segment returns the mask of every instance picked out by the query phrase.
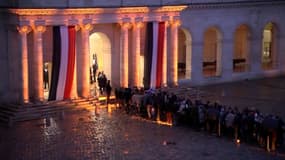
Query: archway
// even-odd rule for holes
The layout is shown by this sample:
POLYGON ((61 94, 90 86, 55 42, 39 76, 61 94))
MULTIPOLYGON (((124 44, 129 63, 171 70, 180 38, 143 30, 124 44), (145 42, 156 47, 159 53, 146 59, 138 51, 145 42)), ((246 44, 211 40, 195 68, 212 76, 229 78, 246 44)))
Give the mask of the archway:
POLYGON ((249 63, 248 65, 249 59, 249 54, 248 56, 249 48, 249 28, 248 26, 243 24, 244 25, 241 25, 236 29, 234 37, 234 43, 233 68, 233 72, 244 72, 248 70, 249 68, 249 63))
POLYGON ((277 28, 275 24, 271 22, 270 22, 266 24, 263 31, 262 51, 262 69, 265 70, 269 70, 274 68, 277 60, 276 55, 277 57, 276 48, 276 42, 277 28))
POLYGON ((203 75, 206 77, 216 76, 220 76, 221 74, 221 50, 221 34, 217 28, 213 27, 207 29, 204 34, 204 38, 203 57, 203 75))
POLYGON ((91 78, 92 81, 94 81, 93 69, 93 65, 97 64, 97 70, 98 72, 102 72, 103 71, 107 78, 107 79, 111 79, 111 66, 112 62, 111 55, 111 44, 109 39, 106 34, 99 32, 95 32, 91 34, 90 35, 89 39, 90 47, 90 73, 93 77, 93 79, 91 78))
POLYGON ((191 72, 192 68, 191 64, 192 50, 192 40, 191 35, 186 29, 180 28, 178 34, 178 65, 178 78, 181 79, 190 79, 191 77, 191 72))

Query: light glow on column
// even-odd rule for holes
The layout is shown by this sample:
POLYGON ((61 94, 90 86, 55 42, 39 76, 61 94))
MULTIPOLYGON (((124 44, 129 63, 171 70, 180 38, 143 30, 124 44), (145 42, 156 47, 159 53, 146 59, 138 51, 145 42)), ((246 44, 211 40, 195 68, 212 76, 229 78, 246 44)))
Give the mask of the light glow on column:
POLYGON ((121 26, 121 41, 122 45, 121 56, 121 62, 120 67, 121 65, 120 73, 121 83, 121 87, 128 87, 128 30, 130 27, 130 23, 123 23, 121 26))
POLYGON ((28 56, 27 39, 27 35, 30 31, 31 29, 27 26, 22 26, 17 28, 21 36, 21 52, 22 50, 21 57, 21 63, 22 73, 21 77, 22 81, 22 100, 24 103, 28 103, 29 101, 29 82, 28 65, 28 56))
POLYGON ((43 76, 43 46, 42 33, 45 32, 45 26, 34 26, 34 56, 33 60, 34 68, 34 82, 35 96, 36 100, 41 101, 45 100, 44 99, 44 95, 43 76))
POLYGON ((90 24, 84 24, 86 25, 81 25, 82 46, 81 60, 82 60, 82 69, 79 73, 81 72, 81 75, 80 75, 82 79, 81 83, 82 88, 81 92, 81 96, 85 97, 85 98, 89 97, 90 93, 90 70, 89 57, 90 53, 89 42, 89 32, 92 28, 92 25, 90 24))
POLYGON ((140 42, 141 38, 140 34, 142 26, 143 26, 142 22, 136 22, 138 23, 134 23, 133 32, 133 39, 134 43, 133 52, 133 60, 132 65, 133 63, 133 71, 134 75, 133 76, 133 86, 140 87, 141 81, 140 83, 141 79, 140 69, 141 65, 138 65, 140 61, 140 48, 141 50, 140 42))
POLYGON ((179 20, 174 20, 176 21, 172 21, 171 28, 171 41, 172 39, 171 46, 171 57, 172 55, 171 72, 172 80, 171 84, 172 82, 175 87, 178 83, 178 66, 177 68, 178 60, 178 27, 181 24, 179 20))

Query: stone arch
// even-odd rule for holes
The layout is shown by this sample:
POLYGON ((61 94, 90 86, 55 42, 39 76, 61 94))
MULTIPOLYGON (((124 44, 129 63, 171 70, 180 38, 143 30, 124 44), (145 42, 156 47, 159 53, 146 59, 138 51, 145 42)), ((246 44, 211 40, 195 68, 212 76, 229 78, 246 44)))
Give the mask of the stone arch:
POLYGON ((261 57, 262 69, 265 70, 270 70, 276 68, 278 63, 278 55, 277 50, 278 36, 277 38, 278 33, 278 29, 276 24, 272 22, 269 22, 265 24, 265 25, 262 32, 262 50, 261 57))
POLYGON ((90 52, 90 66, 91 68, 94 63, 94 56, 97 59, 98 71, 103 71, 107 77, 107 79, 111 79, 112 78, 111 71, 112 58, 111 57, 111 42, 109 38, 105 33, 99 32, 94 32, 89 36, 90 52))
POLYGON ((222 71, 222 53, 221 49, 222 35, 220 31, 217 27, 210 27, 204 32, 204 36, 203 57, 203 73, 205 77, 218 76, 220 76, 222 71))
POLYGON ((233 62, 233 71, 236 72, 244 72, 249 70, 249 61, 250 39, 250 31, 249 26, 245 24, 240 24, 236 29, 234 35, 234 43, 233 62))
POLYGON ((179 79, 190 79, 191 77, 191 73, 192 67, 191 63, 192 53, 192 37, 190 33, 187 29, 183 28, 180 28, 178 34, 179 38, 178 45, 178 75, 179 79))

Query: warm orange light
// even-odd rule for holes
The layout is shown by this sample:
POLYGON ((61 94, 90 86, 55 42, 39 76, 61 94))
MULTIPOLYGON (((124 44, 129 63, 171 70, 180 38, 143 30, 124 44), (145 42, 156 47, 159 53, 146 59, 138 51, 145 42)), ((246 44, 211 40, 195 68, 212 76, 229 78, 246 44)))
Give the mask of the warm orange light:
POLYGON ((89 24, 83 24, 79 25, 81 26, 81 29, 88 31, 89 31, 93 28, 92 24, 88 23, 89 24))
POLYGON ((145 13, 149 12, 149 8, 147 7, 125 7, 123 8, 119 8, 116 13, 145 13))
POLYGON ((184 5, 180 5, 182 6, 166 6, 160 7, 155 10, 157 12, 179 12, 188 7, 184 5))
POLYGON ((125 23, 120 23, 122 27, 122 28, 127 29, 129 29, 132 25, 132 24, 128 22, 123 22, 125 23))
POLYGON ((17 27, 18 31, 21 33, 26 33, 26 34, 30 32, 31 30, 29 26, 19 26, 21 27, 17 27))
POLYGON ((156 121, 157 124, 162 125, 173 126, 173 124, 171 123, 166 122, 162 121, 158 120, 160 121, 156 121))
POLYGON ((86 8, 82 9, 78 8, 79 9, 9 9, 10 12, 18 15, 25 16, 31 16, 48 15, 65 15, 86 14, 99 14, 105 12, 103 11, 108 11, 108 9, 98 8, 86 8))
POLYGON ((141 22, 137 22, 133 24, 134 26, 138 28, 142 28, 143 27, 143 23, 141 22))
POLYGON ((238 145, 240 143, 240 139, 237 139, 236 142, 238 145))
POLYGON ((170 23, 171 24, 175 26, 175 27, 179 27, 181 25, 181 21, 179 20, 171 20, 170 23))

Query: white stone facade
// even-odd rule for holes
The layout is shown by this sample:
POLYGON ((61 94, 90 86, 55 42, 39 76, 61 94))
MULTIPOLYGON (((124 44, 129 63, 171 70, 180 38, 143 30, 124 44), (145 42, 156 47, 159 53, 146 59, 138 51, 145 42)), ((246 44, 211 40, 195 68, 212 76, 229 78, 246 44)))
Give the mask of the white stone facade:
MULTIPOLYGON (((50 62, 52 53, 51 29, 52 25, 74 25, 81 26, 77 34, 77 54, 91 52, 86 45, 87 39, 83 40, 86 33, 81 33, 82 25, 89 25, 93 26, 88 31, 88 36, 98 32, 103 38, 111 44, 107 47, 111 59, 109 76, 114 87, 122 86, 124 87, 142 84, 142 79, 140 71, 132 61, 138 62, 139 57, 132 54, 144 53, 144 34, 145 26, 143 25, 137 29, 133 29, 137 24, 152 21, 165 21, 169 23, 167 34, 167 70, 165 74, 169 85, 200 85, 235 81, 239 80, 281 75, 285 73, 285 3, 281 1, 266 1, 252 2, 248 0, 241 1, 229 0, 218 1, 214 0, 149 0, 145 1, 123 0, 112 0, 108 1, 102 0, 79 1, 75 0, 28 0, 8 1, 0 1, 2 8, 0 24, 0 72, 0 102, 28 102, 34 100, 42 100, 41 67, 44 62, 50 62), (263 37, 265 28, 269 23, 273 25, 272 39, 271 56, 272 65, 269 70, 262 67, 263 37), (242 72, 235 72, 233 62, 234 58, 245 59, 246 69, 242 72), (205 76, 203 64, 209 61, 215 63, 215 73, 211 76, 205 76), (184 77, 179 77, 179 68, 176 67, 178 62, 184 64, 184 77), (245 26, 247 32, 240 32, 239 36, 244 38, 235 39, 237 29, 241 26, 245 26), (178 9, 164 9, 168 5, 183 6, 178 9), (49 8, 35 11, 29 10, 25 8, 49 8), (236 56, 239 49, 244 51, 243 55, 236 56), (178 33, 173 27, 173 23, 177 27, 178 33), (244 45, 236 46, 237 41, 244 45), (211 51, 215 49, 214 58, 211 51), (71 11, 66 8, 77 8, 71 11), (42 41, 41 46, 38 41, 42 41), (24 58, 27 53, 28 58, 24 58), (42 52, 42 56, 38 54, 42 52), (27 73, 23 74, 28 69, 27 73)), ((77 71, 78 91, 88 97, 89 80, 86 79, 86 74, 77 71)), ((88 65, 80 61, 84 65, 88 65)))

